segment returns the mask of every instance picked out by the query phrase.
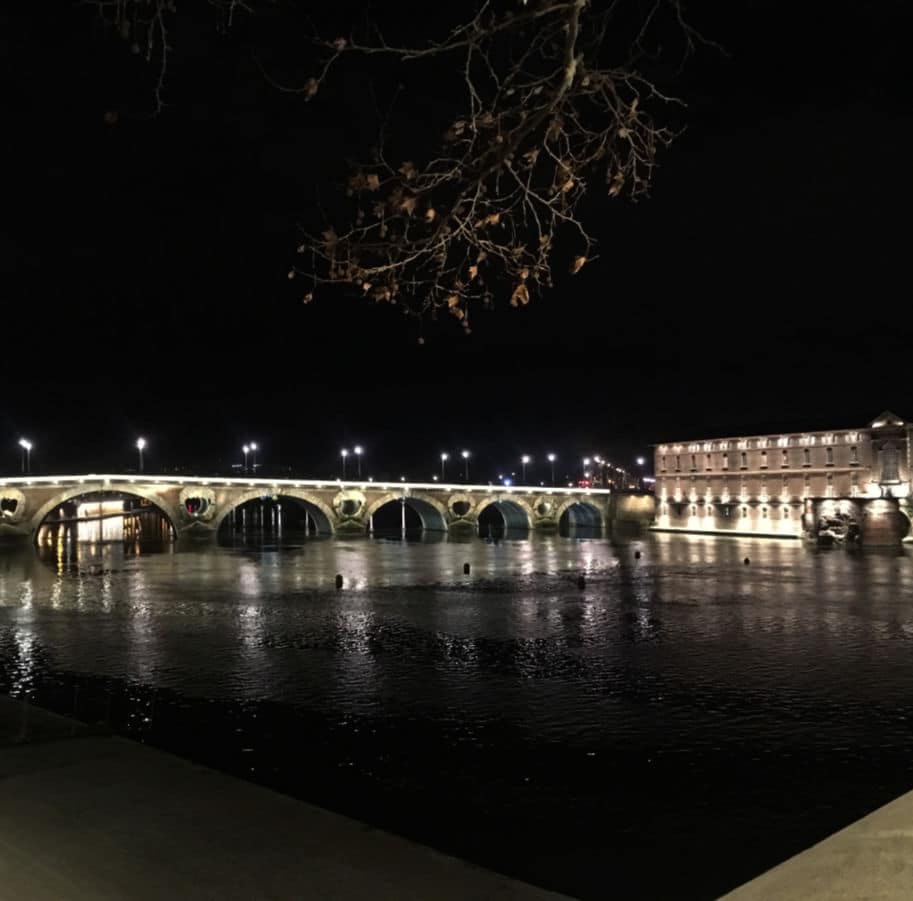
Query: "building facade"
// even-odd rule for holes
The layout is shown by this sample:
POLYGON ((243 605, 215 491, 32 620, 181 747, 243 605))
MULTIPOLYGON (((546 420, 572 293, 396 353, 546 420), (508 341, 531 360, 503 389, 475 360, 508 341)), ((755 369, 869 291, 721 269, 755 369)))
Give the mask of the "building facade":
POLYGON ((897 499, 890 505, 909 519, 911 512, 910 474, 913 427, 888 410, 865 427, 705 439, 666 443, 655 446, 656 529, 696 532, 741 532, 780 537, 801 537, 843 519, 851 524, 869 499, 897 499))

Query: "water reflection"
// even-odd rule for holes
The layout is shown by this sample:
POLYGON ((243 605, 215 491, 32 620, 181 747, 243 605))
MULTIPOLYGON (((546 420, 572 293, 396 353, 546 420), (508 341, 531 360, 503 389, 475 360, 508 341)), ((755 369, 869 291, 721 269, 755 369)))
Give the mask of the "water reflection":
POLYGON ((793 541, 660 534, 588 538, 527 534, 488 541, 478 537, 320 539, 306 532, 278 528, 275 542, 246 541, 238 530, 228 547, 162 546, 147 555, 143 544, 66 542, 0 553, 0 685, 70 713, 78 686, 80 715, 102 717, 124 731, 577 896, 603 898, 607 857, 620 897, 711 897, 913 784, 913 710, 908 687, 913 677, 913 566, 909 555, 821 550, 793 541), (671 847, 674 866, 656 868, 649 849, 671 847))

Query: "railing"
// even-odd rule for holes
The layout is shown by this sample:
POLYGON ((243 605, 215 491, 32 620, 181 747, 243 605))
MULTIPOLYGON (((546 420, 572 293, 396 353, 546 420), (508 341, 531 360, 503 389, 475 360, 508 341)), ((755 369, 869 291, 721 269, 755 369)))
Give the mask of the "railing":
POLYGON ((326 480, 261 478, 253 477, 203 477, 150 475, 87 474, 59 476, 27 476, 0 478, 0 487, 60 487, 85 484, 111 486, 118 484, 140 484, 148 486, 191 485, 231 487, 286 487, 320 489, 341 489, 397 491, 416 489, 423 491, 439 491, 471 493, 583 496, 609 496, 616 492, 611 489, 589 488, 573 488, 553 486, 466 484, 459 483, 350 480, 332 479, 326 480))

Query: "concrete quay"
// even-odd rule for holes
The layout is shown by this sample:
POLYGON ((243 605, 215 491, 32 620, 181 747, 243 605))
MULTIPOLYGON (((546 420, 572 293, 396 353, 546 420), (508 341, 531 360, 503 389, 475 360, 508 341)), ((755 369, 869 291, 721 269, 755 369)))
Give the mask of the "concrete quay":
POLYGON ((344 817, 136 743, 100 733, 69 720, 4 698, 0 700, 0 901, 107 901, 175 899, 318 899, 322 901, 434 899, 440 901, 557 901, 564 896, 530 886, 344 817))
POLYGON ((909 901, 913 896, 913 792, 909 792, 887 804, 724 896, 726 901, 854 901, 909 901))

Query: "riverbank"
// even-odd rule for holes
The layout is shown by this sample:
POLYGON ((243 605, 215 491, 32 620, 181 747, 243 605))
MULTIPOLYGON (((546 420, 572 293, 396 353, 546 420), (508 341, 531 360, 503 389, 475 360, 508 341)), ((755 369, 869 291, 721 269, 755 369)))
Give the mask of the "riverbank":
POLYGON ((774 897, 780 901, 902 901, 913 897, 913 792, 908 792, 726 895, 723 901, 765 901, 774 897))
POLYGON ((0 700, 0 898, 24 901, 191 898, 246 899, 428 899, 528 901, 557 901, 564 897, 508 878, 327 811, 122 738, 115 737, 5 697, 0 700))

